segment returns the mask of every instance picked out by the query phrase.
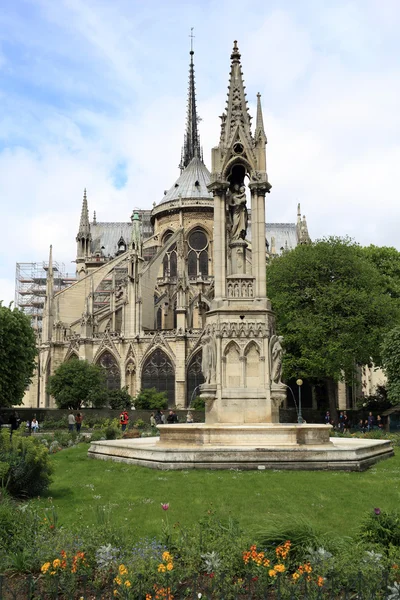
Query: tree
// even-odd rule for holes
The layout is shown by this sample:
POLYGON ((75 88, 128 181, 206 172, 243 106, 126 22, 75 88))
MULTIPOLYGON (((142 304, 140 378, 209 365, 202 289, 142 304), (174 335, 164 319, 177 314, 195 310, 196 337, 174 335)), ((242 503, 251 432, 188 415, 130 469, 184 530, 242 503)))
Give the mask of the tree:
POLYGON ((392 247, 379 247, 372 245, 363 248, 362 251, 367 260, 377 267, 382 277, 382 291, 383 291, 393 298, 400 300, 400 252, 396 249, 392 247))
POLYGON ((115 409, 130 409, 133 403, 133 399, 129 394, 127 386, 120 389, 109 390, 108 395, 108 401, 110 408, 115 409))
POLYGON ((146 409, 150 410, 165 409, 168 407, 168 402, 166 392, 157 392, 156 388, 150 388, 141 390, 134 400, 134 404, 136 409, 146 409))
POLYGON ((386 373, 388 381, 387 384, 387 395, 388 399, 392 404, 396 404, 400 403, 400 326, 397 326, 386 334, 383 341, 381 350, 384 369, 386 373))
POLYGON ((332 410, 335 408, 334 383, 344 378, 351 379, 356 365, 368 364, 372 359, 376 365, 381 364, 380 347, 384 333, 393 326, 399 313, 397 302, 385 290, 382 276, 377 268, 365 255, 362 248, 349 239, 329 238, 310 245, 303 245, 273 260, 267 270, 268 294, 277 317, 278 333, 284 336, 286 352, 284 360, 284 373, 286 378, 299 377, 326 382, 332 410))
POLYGON ((86 361, 76 360, 69 360, 60 365, 49 379, 47 390, 49 394, 54 397, 58 408, 80 409, 82 405, 86 406, 99 408, 105 406, 107 399, 107 391, 105 383, 105 374, 103 369, 99 366, 86 361))
POLYGON ((26 389, 31 381, 36 365, 35 360, 37 355, 35 334, 31 326, 29 317, 16 308, 12 309, 1 306, 0 301, 0 406, 8 407, 21 404, 26 389))

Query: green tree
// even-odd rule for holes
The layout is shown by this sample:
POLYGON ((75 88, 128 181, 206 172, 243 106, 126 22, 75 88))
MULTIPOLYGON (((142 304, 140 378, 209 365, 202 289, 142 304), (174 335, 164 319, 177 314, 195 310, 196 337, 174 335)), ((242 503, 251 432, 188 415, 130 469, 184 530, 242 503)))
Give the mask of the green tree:
POLYGON ((362 251, 365 256, 379 271, 382 277, 382 290, 393 298, 400 300, 400 252, 396 249, 392 247, 379 247, 372 245, 369 246, 362 249, 362 251))
POLYGON ((168 403, 167 396, 165 392, 157 392, 156 388, 150 388, 141 390, 134 400, 134 404, 136 409, 145 409, 150 410, 165 409, 168 407, 168 403))
POLYGON ((12 309, 2 306, 0 301, 0 406, 8 407, 21 404, 26 389, 30 382, 36 366, 35 359, 37 354, 35 334, 31 326, 29 317, 16 308, 12 309))
POLYGON ((115 409, 130 409, 133 403, 133 399, 129 394, 127 386, 126 386, 121 389, 110 390, 108 393, 108 401, 110 408, 115 409))
POLYGON ((101 408, 107 403, 107 391, 105 383, 105 374, 103 369, 98 365, 93 364, 86 361, 76 360, 70 360, 61 364, 49 379, 47 390, 49 394, 55 398, 56 403, 59 408, 79 409, 83 406, 101 408))
POLYGON ((350 380, 356 365, 366 364, 373 360, 376 365, 381 364, 380 348, 384 333, 394 325, 398 316, 398 304, 384 289, 382 276, 377 268, 365 255, 362 248, 349 239, 328 238, 309 245, 299 246, 294 250, 273 260, 267 270, 268 291, 277 319, 277 331, 284 336, 286 352, 284 360, 284 373, 286 378, 299 377, 326 382, 332 410, 335 402, 333 383, 345 376, 350 380))
POLYGON ((387 395, 388 399, 392 404, 396 404, 400 403, 400 326, 397 326, 387 333, 384 338, 381 349, 382 353, 382 362, 388 379, 387 386, 387 395))

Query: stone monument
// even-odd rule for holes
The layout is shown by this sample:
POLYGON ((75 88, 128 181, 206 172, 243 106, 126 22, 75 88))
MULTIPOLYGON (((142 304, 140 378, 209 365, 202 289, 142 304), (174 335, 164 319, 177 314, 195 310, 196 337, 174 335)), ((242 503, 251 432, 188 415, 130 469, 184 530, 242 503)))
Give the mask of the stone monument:
POLYGON ((160 425, 160 439, 121 440, 91 443, 88 455, 98 458, 109 458, 157 468, 233 468, 256 469, 274 468, 297 469, 364 469, 378 460, 394 454, 389 441, 330 438, 330 424, 279 424, 279 408, 286 395, 286 388, 281 381, 283 341, 276 331, 274 315, 267 297, 265 218, 265 196, 271 189, 266 170, 266 139, 259 93, 257 97, 256 128, 252 134, 238 47, 235 40, 231 58, 231 67, 226 110, 221 117, 221 132, 219 144, 212 151, 212 165, 211 182, 208 187, 214 198, 214 297, 206 316, 206 323, 200 341, 202 348, 202 370, 205 381, 200 388, 206 407, 205 423, 160 425), (251 237, 248 225, 248 201, 251 205, 251 237))

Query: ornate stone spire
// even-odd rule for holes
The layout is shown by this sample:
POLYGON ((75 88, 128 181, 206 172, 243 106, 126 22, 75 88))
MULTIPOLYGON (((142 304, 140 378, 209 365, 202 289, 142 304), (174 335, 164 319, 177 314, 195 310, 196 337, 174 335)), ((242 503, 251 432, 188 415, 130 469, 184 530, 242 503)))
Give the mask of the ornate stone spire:
POLYGON ((184 144, 182 152, 180 167, 181 172, 185 169, 194 157, 201 157, 200 142, 197 125, 198 121, 196 106, 195 83, 194 68, 193 55, 194 57, 193 44, 193 36, 191 32, 191 46, 190 55, 189 78, 187 112, 186 129, 184 139, 184 144))
POLYGON ((84 192, 82 206, 81 213, 79 229, 78 236, 84 236, 90 234, 89 211, 88 212, 87 193, 85 187, 84 192))
POLYGON ((251 118, 249 114, 248 109, 240 60, 241 56, 237 44, 235 39, 233 50, 231 56, 231 66, 229 83, 228 88, 228 98, 226 107, 226 111, 221 118, 222 122, 221 127, 221 142, 227 147, 229 146, 236 131, 237 131, 238 125, 248 139, 252 140, 251 129, 251 118))
POLYGON ((256 125, 254 137, 256 142, 262 142, 265 144, 267 143, 267 139, 264 128, 262 111, 261 102, 261 95, 259 92, 257 95, 257 108, 256 125))
POLYGON ((131 217, 132 225, 131 248, 136 251, 139 256, 143 255, 142 254, 142 239, 141 224, 139 215, 138 211, 134 210, 131 217))

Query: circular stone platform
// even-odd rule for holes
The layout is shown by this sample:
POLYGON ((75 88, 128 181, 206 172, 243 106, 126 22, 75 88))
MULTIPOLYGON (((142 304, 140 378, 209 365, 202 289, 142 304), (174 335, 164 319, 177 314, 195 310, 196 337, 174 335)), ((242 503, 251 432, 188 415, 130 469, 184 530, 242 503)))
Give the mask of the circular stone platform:
POLYGON ((393 456, 393 449, 390 441, 352 438, 329 438, 330 425, 298 425, 284 424, 235 426, 218 424, 213 426, 203 424, 189 425, 160 425, 160 438, 155 437, 92 442, 87 455, 93 458, 125 462, 157 469, 223 469, 236 468, 246 470, 282 469, 291 470, 346 470, 363 471, 378 461, 393 456))

